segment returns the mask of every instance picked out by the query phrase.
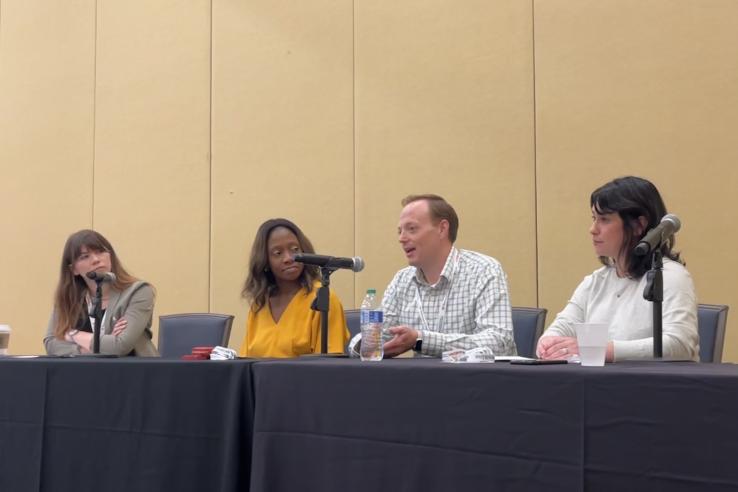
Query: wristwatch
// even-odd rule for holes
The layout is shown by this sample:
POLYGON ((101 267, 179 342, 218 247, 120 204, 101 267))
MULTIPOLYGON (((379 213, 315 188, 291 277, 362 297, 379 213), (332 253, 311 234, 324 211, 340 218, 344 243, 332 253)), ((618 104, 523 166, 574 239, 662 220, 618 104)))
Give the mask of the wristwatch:
POLYGON ((422 348, 422 331, 418 330, 417 331, 417 339, 413 348, 414 351, 420 353, 422 348))

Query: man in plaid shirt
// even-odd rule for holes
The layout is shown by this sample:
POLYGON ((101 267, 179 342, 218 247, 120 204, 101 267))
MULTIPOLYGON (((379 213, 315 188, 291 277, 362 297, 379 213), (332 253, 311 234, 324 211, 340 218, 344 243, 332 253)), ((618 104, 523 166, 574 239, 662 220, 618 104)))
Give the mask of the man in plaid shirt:
POLYGON ((392 357, 411 349, 426 355, 439 356, 445 351, 453 349, 468 349, 484 346, 491 348, 495 355, 512 355, 516 354, 506 276, 499 262, 493 258, 471 251, 454 248, 459 223, 458 217, 452 206, 438 195, 410 195, 401 201, 403 206, 398 227, 399 241, 410 266, 399 271, 385 291, 382 303, 386 325, 393 337, 383 345, 385 357, 392 357))

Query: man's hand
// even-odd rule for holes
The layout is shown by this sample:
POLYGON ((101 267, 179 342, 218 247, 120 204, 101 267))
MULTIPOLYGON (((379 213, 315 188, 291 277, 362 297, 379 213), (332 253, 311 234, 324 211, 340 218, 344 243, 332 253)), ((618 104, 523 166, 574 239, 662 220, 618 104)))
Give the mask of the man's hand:
POLYGON ((402 325, 393 327, 388 330, 394 337, 389 341, 384 344, 384 357, 393 357, 405 352, 408 350, 413 349, 417 340, 418 336, 417 330, 407 326, 402 325))

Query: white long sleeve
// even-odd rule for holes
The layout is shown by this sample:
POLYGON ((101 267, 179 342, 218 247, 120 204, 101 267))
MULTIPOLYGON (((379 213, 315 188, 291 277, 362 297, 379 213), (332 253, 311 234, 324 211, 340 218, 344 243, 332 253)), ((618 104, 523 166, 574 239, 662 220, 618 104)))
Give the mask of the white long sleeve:
MULTIPOLYGON (((573 322, 601 322, 609 324, 609 339, 613 341, 615 360, 653 358, 653 323, 652 304, 642 297, 646 282, 646 275, 639 279, 619 278, 614 267, 603 267, 584 278, 563 310, 556 317, 543 336, 557 335, 575 337, 573 322)), ((677 262, 664 259, 663 342, 663 358, 699 360, 699 339, 697 327, 697 303, 694 285, 690 275, 684 266, 677 262)))

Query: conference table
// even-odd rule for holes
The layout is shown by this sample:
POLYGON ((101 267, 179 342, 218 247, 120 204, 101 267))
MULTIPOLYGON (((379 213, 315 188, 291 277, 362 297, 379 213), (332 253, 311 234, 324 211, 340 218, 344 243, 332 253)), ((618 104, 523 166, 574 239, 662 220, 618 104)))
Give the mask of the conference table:
POLYGON ((27 359, 0 358, 0 492, 73 491, 127 492, 150 491, 219 491, 248 490, 253 405, 250 372, 254 361, 183 361, 141 358, 96 359, 92 358, 49 358, 27 359))
POLYGON ((412 491, 709 491, 738 490, 738 368, 731 364, 718 365, 683 362, 624 362, 595 368, 576 365, 523 366, 497 362, 492 364, 448 364, 435 359, 388 360, 377 363, 322 359, 318 360, 264 362, 254 366, 255 416, 253 433, 251 489, 262 491, 334 490, 369 491, 385 490, 412 491))
POLYGON ((556 366, 520 366, 502 362, 491 364, 448 364, 436 359, 400 359, 369 363, 342 358, 309 357, 292 360, 180 361, 149 359, 0 359, 0 491, 329 491, 544 490, 549 491, 738 490, 738 367, 731 364, 702 364, 682 362, 625 362, 594 368, 572 364, 556 366))

